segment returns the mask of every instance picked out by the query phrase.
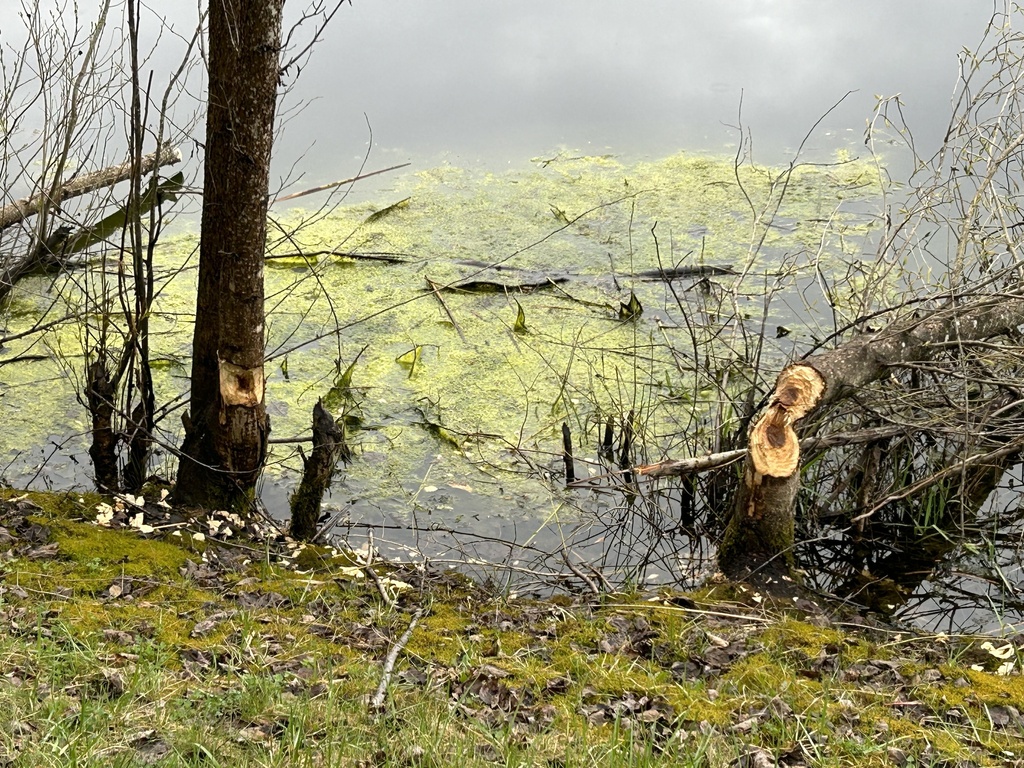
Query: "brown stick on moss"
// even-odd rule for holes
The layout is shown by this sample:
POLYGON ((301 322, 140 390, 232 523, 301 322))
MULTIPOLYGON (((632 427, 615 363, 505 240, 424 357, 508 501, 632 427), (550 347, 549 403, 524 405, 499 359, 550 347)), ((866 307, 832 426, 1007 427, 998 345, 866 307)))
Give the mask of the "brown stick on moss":
POLYGON ((313 409, 313 451, 309 458, 303 457, 304 468, 303 477, 299 487, 290 499, 291 515, 290 535, 297 540, 311 541, 317 534, 322 498, 330 484, 337 461, 347 455, 343 431, 319 400, 313 409))

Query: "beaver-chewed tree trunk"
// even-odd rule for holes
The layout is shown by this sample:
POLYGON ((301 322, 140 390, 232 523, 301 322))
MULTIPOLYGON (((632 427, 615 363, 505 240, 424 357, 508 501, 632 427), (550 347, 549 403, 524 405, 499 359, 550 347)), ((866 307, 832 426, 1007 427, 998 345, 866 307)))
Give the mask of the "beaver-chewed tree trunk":
POLYGON ((264 344, 264 263, 270 166, 280 62, 283 0, 218 0, 209 5, 209 81, 199 268, 191 382, 191 412, 186 429, 175 492, 179 502, 214 509, 246 510, 255 497, 257 483, 265 461, 270 426, 265 407, 264 344))
POLYGON ((948 305, 934 311, 899 320, 882 331, 857 337, 835 349, 806 359, 782 370, 768 405, 751 428, 741 485, 735 497, 718 555, 718 565, 726 576, 737 579, 754 577, 765 580, 788 574, 793 565, 794 523, 794 502, 799 489, 800 447, 794 425, 803 418, 855 392, 901 365, 928 360, 953 342, 983 339, 1013 331, 1024 323, 1024 299, 1010 296, 981 298, 969 303, 948 305))
POLYGON ((89 365, 86 395, 92 420, 92 443, 89 449, 95 472, 97 490, 111 493, 120 490, 116 450, 117 439, 112 426, 114 407, 115 390, 103 362, 97 361, 89 365))
POLYGON ((290 535, 297 540, 310 541, 316 536, 323 495, 329 487, 338 460, 348 456, 344 433, 319 400, 313 410, 313 451, 309 458, 303 457, 304 471, 299 487, 290 499, 291 514, 290 535))

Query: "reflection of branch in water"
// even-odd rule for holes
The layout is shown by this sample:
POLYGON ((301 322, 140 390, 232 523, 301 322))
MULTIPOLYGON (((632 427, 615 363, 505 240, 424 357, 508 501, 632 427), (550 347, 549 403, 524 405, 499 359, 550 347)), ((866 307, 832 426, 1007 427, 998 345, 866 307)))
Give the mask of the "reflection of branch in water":
MULTIPOLYGON (((950 630, 961 631, 979 610, 990 612, 992 608, 988 594, 976 594, 945 580, 929 580, 960 546, 961 542, 978 534, 978 512, 997 489, 1015 455, 1006 452, 996 463, 984 466, 962 463, 960 477, 946 489, 945 515, 923 530, 913 524, 913 509, 905 514, 911 522, 901 522, 895 512, 893 521, 877 521, 863 536, 855 530, 848 530, 834 539, 811 546, 797 545, 800 559, 813 582, 821 589, 860 604, 885 616, 912 616, 918 625, 933 617, 947 623, 950 630), (970 600, 953 601, 943 612, 923 610, 929 602, 942 600, 940 592, 955 593, 970 600), (955 507, 961 512, 957 517, 952 514, 955 507)), ((1005 577, 988 582, 1000 585, 1004 594, 1013 594, 1005 577)), ((935 474, 922 465, 921 470, 928 478, 935 474)), ((1006 605, 1007 597, 999 600, 1006 605)))

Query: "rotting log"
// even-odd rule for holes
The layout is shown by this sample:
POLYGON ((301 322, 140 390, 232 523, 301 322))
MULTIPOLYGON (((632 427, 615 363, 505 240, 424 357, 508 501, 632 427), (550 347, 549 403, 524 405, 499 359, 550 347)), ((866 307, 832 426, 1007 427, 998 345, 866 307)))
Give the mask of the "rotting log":
POLYGON ((304 471, 299 487, 290 499, 291 514, 290 535, 297 540, 312 541, 316 535, 323 496, 330 484, 338 460, 347 456, 344 432, 324 407, 319 399, 313 409, 313 451, 309 458, 303 457, 304 471))
POLYGON ((733 504, 718 555, 718 565, 726 576, 733 579, 752 578, 762 582, 789 575, 793 567, 794 505, 800 482, 800 442, 794 427, 802 419, 850 395, 902 365, 929 360, 950 344, 988 338, 1016 330, 1024 321, 1024 299, 1018 294, 985 297, 962 303, 949 303, 935 310, 903 318, 879 332, 860 335, 833 350, 807 358, 784 369, 779 376, 771 399, 751 428, 740 485, 733 504))
MULTIPOLYGON (((123 163, 70 179, 59 185, 53 195, 38 195, 32 198, 21 199, 0 208, 0 231, 39 213, 46 207, 58 206, 65 200, 99 189, 112 186, 129 178, 133 172, 133 162, 129 160, 123 163)), ((158 167, 175 164, 182 160, 182 152, 172 145, 166 144, 158 150, 143 157, 139 172, 144 175, 151 173, 158 167)))

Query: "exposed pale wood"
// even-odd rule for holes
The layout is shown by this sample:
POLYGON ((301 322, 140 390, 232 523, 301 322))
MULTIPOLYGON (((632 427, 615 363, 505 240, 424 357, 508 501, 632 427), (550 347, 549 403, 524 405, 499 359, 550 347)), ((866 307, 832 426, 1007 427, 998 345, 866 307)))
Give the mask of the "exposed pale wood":
POLYGON ((775 393, 768 407, 754 425, 749 434, 749 451, 755 470, 762 475, 779 478, 791 475, 799 467, 800 445, 793 424, 815 407, 825 388, 825 380, 815 369, 807 365, 797 364, 784 369, 777 381, 775 393))

